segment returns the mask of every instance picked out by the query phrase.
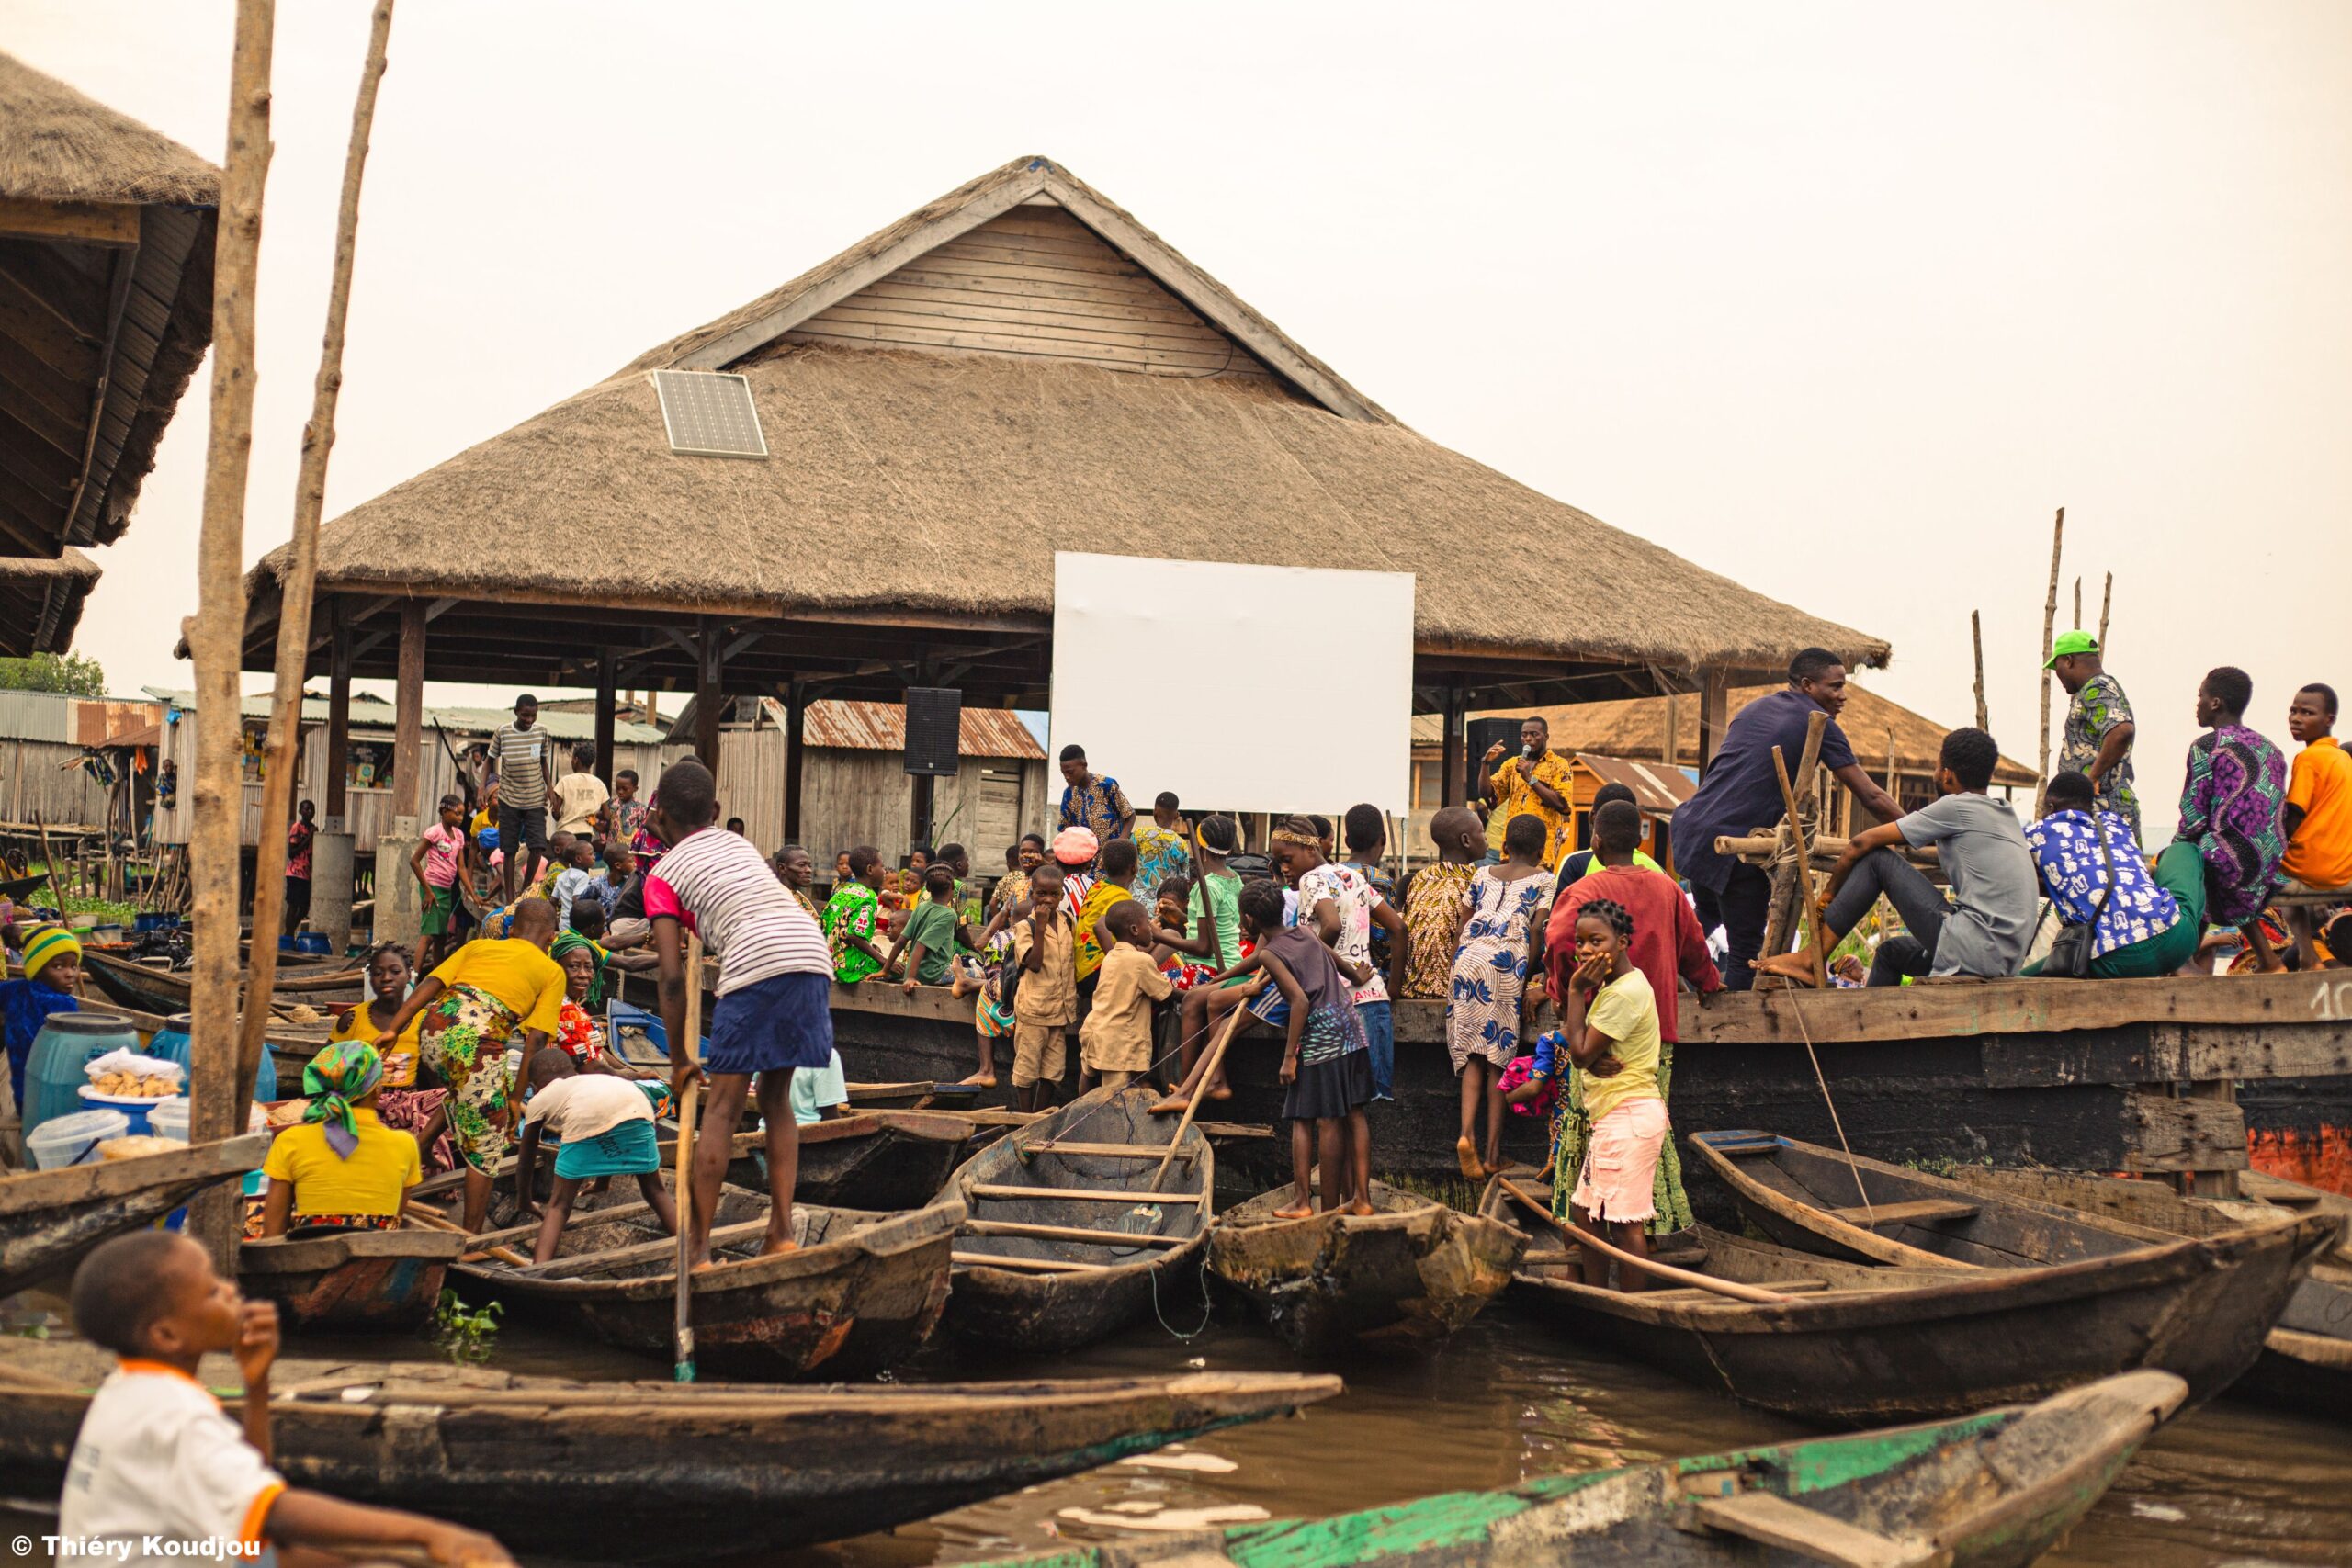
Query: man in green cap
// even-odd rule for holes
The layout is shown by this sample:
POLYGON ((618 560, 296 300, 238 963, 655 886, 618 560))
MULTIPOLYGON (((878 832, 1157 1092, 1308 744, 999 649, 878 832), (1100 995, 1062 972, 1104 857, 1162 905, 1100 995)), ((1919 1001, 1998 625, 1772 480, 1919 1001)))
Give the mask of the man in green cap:
POLYGON ((2071 695, 2055 772, 2079 772, 2092 782, 2098 807, 2123 815, 2137 837, 2142 829, 2130 756, 2135 728, 2132 709, 2120 683, 2104 671, 2098 641, 2090 634, 2075 628, 2058 636, 2046 666, 2071 695))

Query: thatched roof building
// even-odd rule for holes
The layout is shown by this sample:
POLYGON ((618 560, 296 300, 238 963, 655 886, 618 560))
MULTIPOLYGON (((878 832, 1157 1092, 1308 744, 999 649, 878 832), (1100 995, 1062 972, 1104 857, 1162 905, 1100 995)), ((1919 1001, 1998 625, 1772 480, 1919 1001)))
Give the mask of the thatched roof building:
POLYGON ((101 569, 81 551, 67 549, 58 559, 0 558, 0 657, 21 657, 39 652, 63 652, 69 648, 88 594, 101 575, 101 569))
POLYGON ((109 543, 122 534, 159 440, 210 340, 213 250, 220 171, 184 147, 10 57, 0 53, 0 555, 55 558, 70 546, 109 543))

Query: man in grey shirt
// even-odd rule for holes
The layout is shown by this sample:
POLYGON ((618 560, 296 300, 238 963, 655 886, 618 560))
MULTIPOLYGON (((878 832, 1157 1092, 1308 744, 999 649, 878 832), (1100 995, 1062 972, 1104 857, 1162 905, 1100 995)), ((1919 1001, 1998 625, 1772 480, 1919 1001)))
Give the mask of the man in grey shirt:
MULTIPOLYGON (((1824 924, 1832 947, 1885 895, 1901 917, 1908 934, 1884 939, 1872 960, 1868 985, 1896 986, 1903 977, 1968 976, 2000 977, 2018 974, 2034 928, 2040 891, 2034 862, 2010 806, 1985 794, 1999 754, 1992 738, 1981 729, 1966 728, 1949 732, 1941 747, 1937 779, 1941 797, 1928 807, 1853 838, 1828 881, 1824 924), (1951 892, 1951 898, 1894 851, 1896 843, 1935 849, 1951 892)), ((1809 951, 1766 956, 1757 970, 1815 986, 1823 984, 1809 951)))

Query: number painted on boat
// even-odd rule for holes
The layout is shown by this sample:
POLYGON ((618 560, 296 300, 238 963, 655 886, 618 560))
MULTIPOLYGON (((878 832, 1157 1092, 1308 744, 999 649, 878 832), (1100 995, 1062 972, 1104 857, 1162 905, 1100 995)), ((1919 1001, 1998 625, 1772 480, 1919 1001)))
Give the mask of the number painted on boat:
POLYGON ((2317 986, 2311 1003, 2312 1010, 2321 1021, 2336 1021, 2352 1020, 2352 980, 2321 980, 2317 986))

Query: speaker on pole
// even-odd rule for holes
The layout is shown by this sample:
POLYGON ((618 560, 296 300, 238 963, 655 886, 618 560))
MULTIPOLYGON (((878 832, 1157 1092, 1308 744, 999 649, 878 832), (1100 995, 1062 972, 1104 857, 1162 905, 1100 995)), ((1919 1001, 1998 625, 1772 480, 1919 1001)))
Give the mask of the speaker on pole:
POLYGON ((903 771, 909 774, 950 778, 959 772, 960 688, 910 688, 906 691, 905 714, 906 748, 903 771))
POLYGON ((1508 753, 1515 755, 1521 750, 1521 717, 1481 717, 1468 720, 1466 755, 1468 781, 1467 798, 1476 800, 1487 795, 1487 783, 1498 763, 1490 765, 1484 761, 1488 749, 1498 742, 1502 743, 1508 753))

